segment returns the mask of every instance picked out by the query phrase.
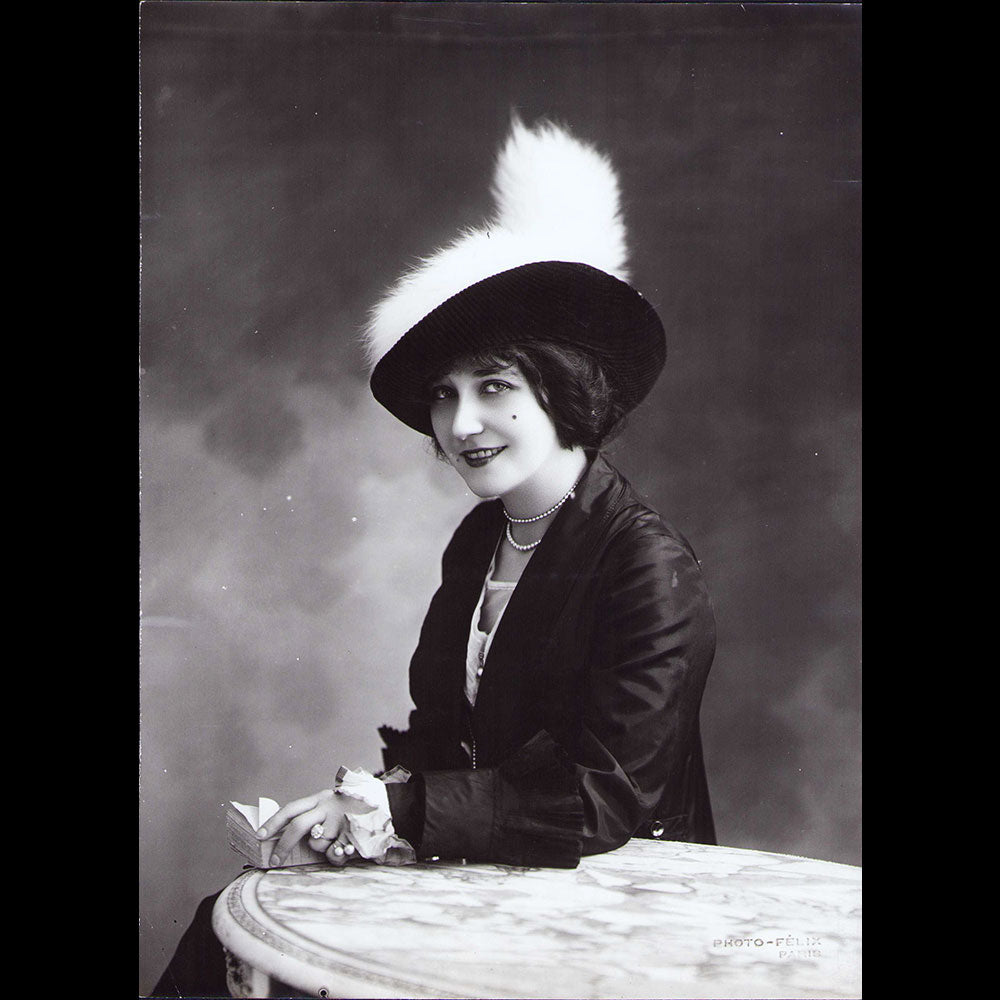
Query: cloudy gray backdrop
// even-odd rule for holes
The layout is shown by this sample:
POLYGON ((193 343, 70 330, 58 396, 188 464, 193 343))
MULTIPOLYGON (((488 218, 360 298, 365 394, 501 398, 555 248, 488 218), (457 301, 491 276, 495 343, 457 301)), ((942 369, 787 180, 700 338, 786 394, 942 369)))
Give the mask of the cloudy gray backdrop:
POLYGON ((664 376, 611 455, 644 495, 693 541, 716 603, 720 646, 703 707, 704 737, 720 842, 860 864, 860 6, 191 3, 152 2, 141 12, 142 182, 141 375, 142 558, 140 990, 149 990, 201 896, 222 887, 240 868, 225 844, 223 802, 266 794, 283 801, 327 785, 338 765, 378 766, 377 725, 406 722, 406 666, 450 531, 475 500, 414 434, 373 404, 356 338, 367 307, 404 265, 487 213, 491 160, 514 108, 528 121, 550 115, 612 155, 621 175, 637 285, 657 307, 668 331, 669 356, 664 376))

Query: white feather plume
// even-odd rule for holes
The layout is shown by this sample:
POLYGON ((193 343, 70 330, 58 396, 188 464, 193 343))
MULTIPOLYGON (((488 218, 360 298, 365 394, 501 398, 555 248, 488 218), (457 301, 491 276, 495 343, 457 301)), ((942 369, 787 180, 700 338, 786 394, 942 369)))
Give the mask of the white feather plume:
POLYGON ((621 212, 618 178, 608 158, 555 124, 541 123, 531 130, 515 117, 509 137, 498 155, 492 187, 496 213, 479 228, 465 230, 451 243, 424 258, 393 285, 371 311, 363 336, 370 368, 418 321, 457 292, 487 277, 524 264, 541 261, 562 261, 588 264, 622 280, 628 281, 626 234, 621 212))

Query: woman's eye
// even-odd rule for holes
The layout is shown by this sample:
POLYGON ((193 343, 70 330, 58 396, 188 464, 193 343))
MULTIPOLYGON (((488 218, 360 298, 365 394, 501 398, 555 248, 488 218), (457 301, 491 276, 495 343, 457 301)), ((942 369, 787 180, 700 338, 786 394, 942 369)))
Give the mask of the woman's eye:
POLYGON ((483 385, 483 391, 487 393, 497 393, 505 391, 511 388, 508 384, 500 381, 489 381, 483 385))
POLYGON ((442 400, 448 398, 452 393, 451 389, 446 386, 436 386, 431 389, 430 393, 430 397, 432 401, 442 400))

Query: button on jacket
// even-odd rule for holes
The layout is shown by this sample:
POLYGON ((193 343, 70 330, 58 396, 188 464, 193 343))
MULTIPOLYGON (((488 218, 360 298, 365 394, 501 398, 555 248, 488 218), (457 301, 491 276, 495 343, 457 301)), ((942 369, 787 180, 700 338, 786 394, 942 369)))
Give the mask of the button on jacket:
POLYGON ((715 619, 697 560, 686 540, 638 497, 628 482, 600 455, 593 456, 574 498, 560 509, 523 572, 494 637, 473 710, 463 694, 469 624, 505 523, 500 501, 482 502, 467 515, 444 552, 441 585, 432 599, 410 667, 410 689, 414 707, 405 733, 382 727, 385 766, 403 765, 416 775, 409 784, 388 786, 396 830, 412 839, 421 857, 455 857, 531 866, 575 867, 581 855, 613 850, 633 836, 711 843, 715 838, 699 730, 699 708, 715 648, 715 619))

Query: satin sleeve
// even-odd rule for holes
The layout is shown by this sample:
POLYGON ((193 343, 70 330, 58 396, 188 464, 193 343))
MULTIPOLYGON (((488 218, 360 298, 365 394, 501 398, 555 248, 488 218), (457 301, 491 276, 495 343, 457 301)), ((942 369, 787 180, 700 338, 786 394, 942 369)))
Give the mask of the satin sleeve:
POLYGON ((584 813, 582 852, 588 854, 611 850, 627 841, 651 816, 662 800, 672 800, 682 815, 663 817, 685 831, 693 759, 700 765, 699 713, 703 690, 715 651, 716 633, 714 613, 698 563, 688 545, 666 531, 659 520, 652 514, 639 520, 626 537, 608 551, 595 608, 594 648, 587 680, 582 722, 573 750, 584 813))

